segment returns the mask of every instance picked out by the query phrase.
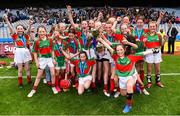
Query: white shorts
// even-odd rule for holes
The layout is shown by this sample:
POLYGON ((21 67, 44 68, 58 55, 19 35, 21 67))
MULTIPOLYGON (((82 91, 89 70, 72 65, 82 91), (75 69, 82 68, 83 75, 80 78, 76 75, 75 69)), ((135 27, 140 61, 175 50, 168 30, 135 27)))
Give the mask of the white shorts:
POLYGON ((78 82, 80 83, 78 84, 84 85, 87 80, 91 81, 92 80, 92 76, 90 75, 84 77, 80 77, 78 82))
MULTIPOLYGON (((158 63, 162 62, 162 60, 161 49, 159 49, 159 53, 153 54, 149 54, 145 56, 145 61, 148 63, 158 63)), ((146 50, 150 50, 152 49, 148 49, 146 50)))
POLYGON ((54 67, 53 61, 52 58, 38 58, 39 64, 40 65, 39 68, 41 69, 45 69, 46 65, 47 66, 50 68, 54 67))
POLYGON ((137 79, 138 74, 136 70, 135 73, 131 76, 123 77, 119 77, 119 85, 120 89, 127 89, 127 83, 129 79, 133 79, 134 83, 132 84, 135 84, 137 79))
POLYGON ((21 63, 25 63, 31 60, 32 60, 32 58, 30 52, 28 48, 16 48, 14 54, 14 61, 16 64, 21 63))
POLYGON ((92 59, 92 58, 96 59, 96 55, 94 49, 91 48, 87 50, 83 49, 83 51, 85 51, 88 57, 88 59, 92 59))
POLYGON ((110 62, 112 58, 109 52, 110 51, 104 50, 106 51, 102 51, 101 53, 98 53, 98 60, 104 59, 108 59, 110 62))

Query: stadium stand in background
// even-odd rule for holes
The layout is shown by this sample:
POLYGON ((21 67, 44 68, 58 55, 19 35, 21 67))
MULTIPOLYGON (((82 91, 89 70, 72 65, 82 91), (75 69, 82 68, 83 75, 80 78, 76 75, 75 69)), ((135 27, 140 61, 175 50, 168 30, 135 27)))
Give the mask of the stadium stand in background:
MULTIPOLYGON (((107 12, 111 16, 123 16, 127 15, 130 16, 130 20, 132 25, 134 25, 135 21, 139 14, 144 16, 145 20, 145 28, 147 28, 147 24, 149 20, 156 20, 158 17, 158 11, 162 11, 166 12, 164 17, 160 25, 159 30, 162 29, 167 33, 168 29, 168 25, 167 24, 168 20, 172 20, 174 24, 173 24, 177 29, 179 33, 176 38, 177 38, 177 41, 180 41, 180 12, 179 8, 135 8, 120 8, 116 7, 110 8, 101 7, 95 8, 90 7, 87 7, 83 8, 79 8, 73 9, 74 19, 77 23, 81 21, 82 20, 87 20, 92 19, 97 16, 98 12, 99 11, 103 12, 103 11, 107 12)), ((0 41, 1 43, 2 39, 7 39, 7 43, 11 37, 10 38, 9 30, 7 26, 7 24, 4 24, 3 19, 3 14, 6 13, 8 14, 12 23, 15 29, 15 26, 19 24, 23 24, 26 28, 28 25, 28 19, 33 16, 33 20, 36 22, 32 26, 36 28, 35 29, 41 24, 45 25, 47 27, 47 31, 50 31, 51 27, 51 25, 56 24, 59 22, 62 22, 69 23, 67 19, 68 19, 66 13, 66 9, 52 9, 36 8, 28 7, 30 8, 18 9, 11 9, 0 10, 0 41)), ((103 16, 106 17, 108 16, 103 16)))

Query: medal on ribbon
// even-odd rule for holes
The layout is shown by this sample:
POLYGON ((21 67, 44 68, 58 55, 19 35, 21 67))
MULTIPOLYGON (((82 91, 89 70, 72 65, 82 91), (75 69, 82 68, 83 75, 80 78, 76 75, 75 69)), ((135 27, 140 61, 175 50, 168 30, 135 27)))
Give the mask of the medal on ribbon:
POLYGON ((80 62, 80 74, 83 75, 84 73, 86 63, 84 62, 85 63, 80 62))
POLYGON ((142 29, 138 31, 137 27, 136 30, 136 35, 138 38, 139 41, 141 37, 141 36, 143 32, 143 29, 142 29), (139 31, 140 31, 140 32, 139 33, 139 31))

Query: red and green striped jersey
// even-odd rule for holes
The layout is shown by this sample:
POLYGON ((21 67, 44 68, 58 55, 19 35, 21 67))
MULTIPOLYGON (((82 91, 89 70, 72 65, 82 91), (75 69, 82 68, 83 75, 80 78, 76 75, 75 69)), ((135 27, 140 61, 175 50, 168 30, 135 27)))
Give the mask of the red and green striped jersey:
POLYGON ((29 49, 30 39, 29 35, 25 34, 21 36, 20 36, 17 34, 12 34, 12 39, 14 40, 16 48, 17 47, 23 47, 21 48, 26 47, 28 47, 29 49))
POLYGON ((149 30, 148 29, 144 29, 138 30, 136 27, 135 30, 132 31, 132 36, 135 37, 136 43, 138 45, 138 49, 137 47, 136 52, 143 52, 144 50, 144 42, 143 41, 145 37, 146 39, 147 35, 147 34, 149 30))
POLYGON ((76 53, 78 52, 80 48, 80 44, 78 39, 75 38, 73 39, 68 38, 67 41, 67 48, 70 52, 71 53, 75 54, 76 53))
POLYGON ((77 28, 76 31, 76 35, 78 38, 81 48, 82 49, 86 49, 86 50, 90 48, 92 43, 92 34, 89 33, 91 32, 86 33, 86 35, 83 31, 82 32, 80 28, 77 28))
POLYGON ((161 36, 158 34, 150 35, 149 33, 147 36, 147 41, 145 43, 146 48, 150 49, 153 48, 159 48, 161 45, 160 40, 161 36))
POLYGON ((132 32, 132 36, 135 37, 135 40, 138 40, 142 42, 145 37, 147 37, 148 29, 144 29, 138 30, 136 27, 132 32))
POLYGON ((64 57, 64 55, 60 49, 60 48, 65 49, 66 49, 66 45, 67 46, 65 41, 62 40, 59 44, 57 41, 54 42, 53 49, 56 57, 64 57))
POLYGON ((71 63, 75 65, 76 66, 76 70, 75 68, 78 77, 81 78, 85 77, 85 76, 89 75, 89 73, 92 65, 93 66, 95 64, 95 60, 93 59, 89 59, 84 62, 84 63, 79 60, 71 59, 71 63))
POLYGON ((52 39, 48 39, 44 40, 39 39, 35 41, 33 46, 33 50, 31 51, 38 53, 38 57, 43 57, 48 58, 52 57, 53 43, 52 39))
POLYGON ((125 57, 121 59, 117 54, 115 54, 112 56, 115 62, 116 71, 115 72, 117 76, 123 77, 132 76, 134 74, 135 70, 135 63, 138 61, 143 59, 143 58, 142 56, 130 55, 126 57, 125 55, 125 57))

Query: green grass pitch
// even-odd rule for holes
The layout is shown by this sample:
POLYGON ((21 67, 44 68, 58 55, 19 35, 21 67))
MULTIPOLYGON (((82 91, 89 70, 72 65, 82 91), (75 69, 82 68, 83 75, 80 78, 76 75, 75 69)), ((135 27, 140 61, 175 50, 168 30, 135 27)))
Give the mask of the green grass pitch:
MULTIPOLYGON (((122 115, 122 109, 124 105, 125 101, 125 97, 120 96, 120 97, 115 99, 113 98, 107 98, 103 93, 102 87, 98 89, 98 93, 87 93, 87 92, 80 96, 78 96, 76 90, 73 88, 69 91, 65 93, 61 93, 54 95, 49 87, 41 82, 37 92, 32 98, 27 98, 27 94, 31 91, 32 86, 26 84, 26 81, 24 77, 24 83, 25 85, 23 89, 17 88, 17 78, 9 79, 2 79, 1 77, 6 76, 17 76, 17 69, 13 69, 1 68, 0 70, 0 115, 6 114, 9 115, 11 114, 16 115, 76 115, 122 115)), ((128 113, 128 115, 132 115, 132 114, 136 115, 140 114, 145 115, 160 115, 158 114, 167 115, 176 115, 180 114, 180 75, 173 75, 169 76, 161 76, 162 82, 165 86, 165 88, 159 88, 155 85, 150 89, 148 89, 150 96, 146 96, 142 94, 134 94, 134 103, 132 112, 128 113)), ((180 73, 180 56, 164 56, 163 59, 164 60, 161 66, 161 73, 180 73)), ((31 71, 32 75, 36 75, 36 68, 33 63, 31 67, 31 71)), ((12 60, 6 59, 0 59, 1 60, 11 61, 12 60)), ((152 79, 154 80, 154 76, 152 79)))

